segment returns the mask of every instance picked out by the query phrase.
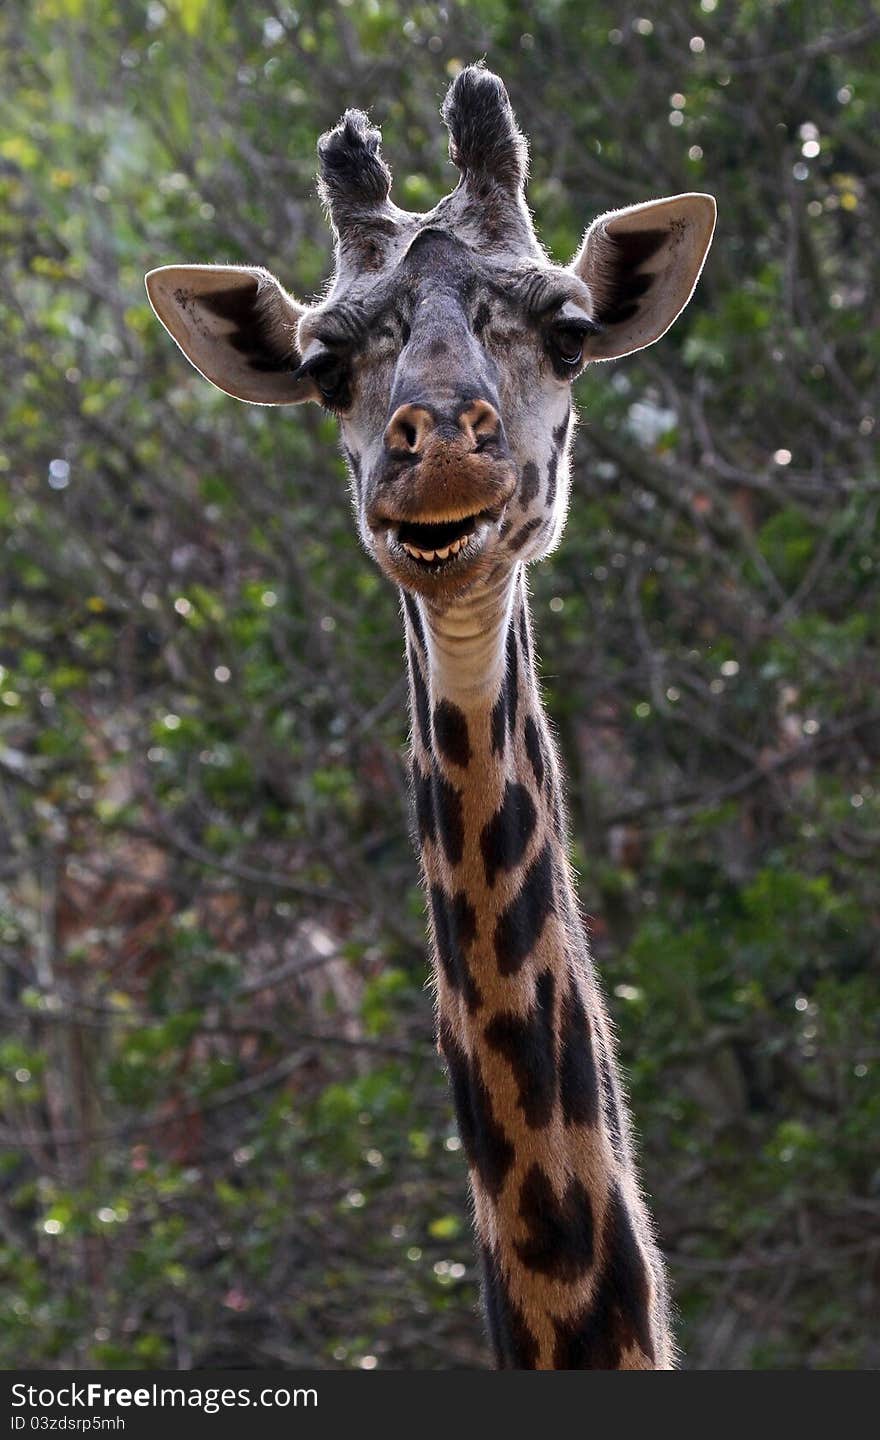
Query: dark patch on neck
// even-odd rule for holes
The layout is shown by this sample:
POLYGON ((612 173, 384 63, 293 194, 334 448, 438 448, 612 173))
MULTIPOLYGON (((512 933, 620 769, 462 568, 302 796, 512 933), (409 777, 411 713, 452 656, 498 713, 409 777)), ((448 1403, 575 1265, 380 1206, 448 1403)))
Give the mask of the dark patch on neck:
POLYGON ((429 840, 433 843, 436 837, 431 780, 430 774, 424 776, 418 764, 415 760, 412 765, 412 788, 418 837, 421 846, 429 840))
POLYGON ((456 866, 462 862, 464 848, 464 825, 461 792, 452 785, 446 778, 435 769, 432 784, 435 818, 445 856, 450 865, 456 866))
POLYGON ((503 681, 501 691, 493 707, 491 714, 491 741, 493 754, 503 753, 505 747, 507 724, 506 726, 507 713, 505 687, 503 681))
POLYGON ((522 472, 520 493, 520 497, 523 507, 528 507, 537 496, 539 489, 539 474, 537 466, 532 460, 525 464, 522 472))
POLYGON ((532 659, 529 632, 527 603, 524 599, 520 605, 519 618, 519 632, 524 664, 530 667, 532 659))
POLYGON ((430 898, 437 952, 448 984, 454 990, 461 993, 470 1012, 474 1013, 482 1005, 482 995, 472 976, 466 953, 475 941, 477 932, 476 913, 463 891, 452 897, 439 886, 431 886, 430 898))
POLYGON ((537 814, 531 795, 526 787, 516 782, 508 782, 499 808, 485 826, 479 839, 488 886, 493 887, 499 870, 510 871, 521 863, 535 830, 537 814))
POLYGON ((423 653, 427 654, 426 640, 421 616, 417 602, 414 597, 408 591, 402 591, 404 607, 412 629, 423 653))
POLYGON ((548 916, 552 913, 554 904, 552 844, 548 841, 528 869, 519 893, 505 910, 499 915, 494 932, 494 943, 499 970, 504 975, 516 974, 539 940, 548 916))
POLYGON ((572 1283, 588 1273, 594 1262, 594 1223, 589 1194, 583 1182, 572 1176, 560 1200, 547 1174, 538 1164, 532 1164, 523 1180, 520 1197, 520 1215, 528 1228, 528 1239, 516 1243, 516 1250, 523 1264, 532 1270, 566 1283, 572 1283))
POLYGON ((554 1009, 555 983, 553 973, 548 969, 541 973, 535 987, 535 1002, 524 1017, 509 1011, 501 1011, 486 1025, 485 1036, 487 1043, 505 1057, 510 1065, 519 1088, 518 1103, 530 1128, 539 1130, 549 1124, 552 1117, 557 1088, 557 1078, 554 1048, 554 1009))
POLYGON ((563 1116, 566 1124, 581 1124, 594 1126, 598 1123, 599 1103, 599 1088, 593 1052, 591 1026, 576 980, 572 977, 562 1003, 560 1058, 560 1092, 563 1116))
POLYGON ((432 745, 430 721, 430 709, 428 693, 417 655, 412 645, 409 648, 409 655, 413 694, 419 734, 423 748, 430 755, 432 751, 432 745))
POLYGON ((467 719, 460 708, 446 699, 441 699, 435 707, 433 719, 434 723, 434 734, 440 751, 447 760, 463 768, 468 766, 471 756, 467 719))
POLYGON ((470 1060, 458 1043, 448 1022, 443 1018, 440 1025, 439 1043, 448 1067, 460 1135, 469 1163, 490 1195, 497 1199, 515 1158, 514 1149, 503 1129, 495 1119, 489 1094, 483 1081, 478 1059, 470 1060))
POLYGON ((533 771, 538 788, 542 788, 545 775, 545 763, 542 743, 538 726, 533 716, 527 715, 524 725, 524 739, 526 752, 533 771))
POLYGON ((539 1347, 520 1310, 511 1299, 497 1260, 489 1247, 480 1245, 480 1254, 482 1269, 482 1296, 490 1343, 497 1368, 504 1370, 528 1370, 537 1368, 539 1347))
MULTIPOLYGON (((506 666, 499 693, 491 713, 491 741, 493 754, 500 754, 504 752, 507 730, 513 736, 516 724, 519 680, 515 617, 511 617, 505 644, 506 666)), ((525 608, 524 603, 520 598, 519 602, 521 610, 525 608)))
POLYGON ((513 737, 516 726, 518 699, 518 656, 515 627, 512 620, 508 630, 506 646, 506 672, 504 686, 506 694, 507 716, 510 735, 513 737))
POLYGON ((610 1189, 603 1227, 601 1252, 604 1257, 604 1271, 591 1303, 571 1321, 556 1321, 555 1369, 619 1369, 623 1351, 638 1347, 650 1362, 656 1361, 652 1319, 652 1287, 646 1259, 637 1239, 630 1213, 618 1185, 614 1182, 610 1189))

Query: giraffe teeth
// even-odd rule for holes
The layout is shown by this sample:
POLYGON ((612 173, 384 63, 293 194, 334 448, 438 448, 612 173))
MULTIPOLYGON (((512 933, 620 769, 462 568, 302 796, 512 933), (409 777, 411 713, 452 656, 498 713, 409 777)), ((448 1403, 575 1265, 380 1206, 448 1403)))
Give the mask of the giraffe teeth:
POLYGON ((402 547, 411 557, 423 562, 442 562, 458 554, 465 545, 469 537, 465 536, 451 542, 448 546, 435 550, 423 550, 406 542, 402 542, 402 547))

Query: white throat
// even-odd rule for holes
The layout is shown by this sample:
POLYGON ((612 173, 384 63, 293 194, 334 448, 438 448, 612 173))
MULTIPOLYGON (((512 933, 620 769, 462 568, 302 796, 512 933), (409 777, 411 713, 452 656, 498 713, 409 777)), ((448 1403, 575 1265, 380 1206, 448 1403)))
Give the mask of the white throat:
POLYGON ((466 710, 493 700, 497 694, 505 669, 505 645, 515 599, 521 579, 522 565, 517 565, 501 576, 474 587, 459 601, 440 612, 434 611, 428 602, 418 601, 424 624, 431 688, 434 695, 449 698, 466 710))

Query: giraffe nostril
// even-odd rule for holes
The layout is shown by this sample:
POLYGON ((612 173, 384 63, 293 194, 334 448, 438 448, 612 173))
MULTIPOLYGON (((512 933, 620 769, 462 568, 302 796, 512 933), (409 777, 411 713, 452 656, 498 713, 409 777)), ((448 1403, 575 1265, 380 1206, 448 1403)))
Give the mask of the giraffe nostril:
POLYGON ((423 449, 430 434, 434 427, 434 422, 428 410, 421 406, 413 405, 398 406, 385 431, 384 441, 387 449, 416 455, 423 449))
POLYGON ((479 452, 490 444, 500 439, 502 430, 501 418, 494 406, 483 400, 474 400, 461 413, 458 418, 459 427, 467 437, 475 451, 479 452))

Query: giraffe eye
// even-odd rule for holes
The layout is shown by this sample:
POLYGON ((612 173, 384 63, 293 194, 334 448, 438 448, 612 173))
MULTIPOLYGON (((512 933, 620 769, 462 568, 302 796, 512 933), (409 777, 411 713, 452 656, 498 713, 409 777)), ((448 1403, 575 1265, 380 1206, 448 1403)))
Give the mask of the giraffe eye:
POLYGON ((334 357, 323 364, 314 374, 315 382, 325 403, 331 404, 338 399, 343 386, 345 375, 344 368, 339 359, 334 357))
POLYGON ((585 334, 583 329, 570 326, 558 326, 553 330, 552 341, 555 354, 564 366, 574 368, 581 364, 585 334))
POLYGON ((323 404, 334 409, 345 408, 350 402, 349 368, 345 357, 322 347, 318 352, 308 357, 295 373, 295 378, 299 379, 309 377, 313 383, 323 404))

